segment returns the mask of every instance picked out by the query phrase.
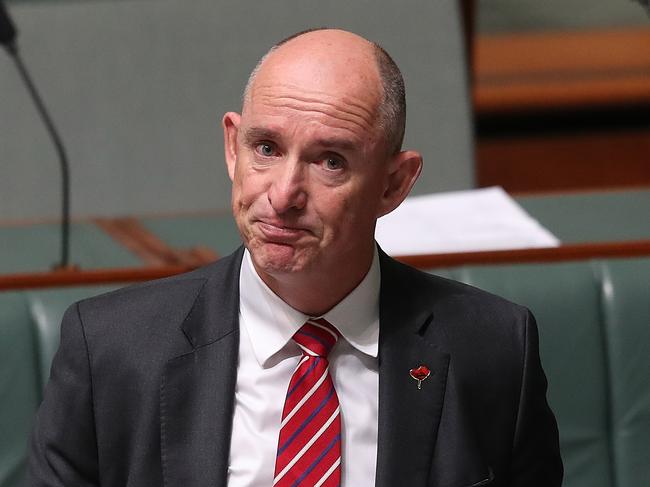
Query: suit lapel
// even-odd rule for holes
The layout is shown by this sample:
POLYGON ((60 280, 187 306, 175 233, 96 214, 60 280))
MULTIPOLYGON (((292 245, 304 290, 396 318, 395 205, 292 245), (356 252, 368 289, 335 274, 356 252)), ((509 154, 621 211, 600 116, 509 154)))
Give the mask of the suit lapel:
POLYGON ((380 323, 379 368, 379 409, 377 475, 376 486, 381 487, 403 485, 418 487, 427 485, 444 399, 450 356, 424 336, 433 319, 431 309, 415 306, 411 292, 413 284, 400 278, 400 267, 386 258, 382 252, 382 271, 380 323), (425 364, 432 372, 418 390, 417 383, 409 374, 409 370, 425 364))
POLYGON ((242 251, 215 264, 179 332, 191 348, 188 352, 167 362, 163 375, 160 392, 161 440, 162 465, 165 485, 181 485, 185 487, 214 487, 226 485, 234 400, 239 337, 238 322, 239 288, 239 273, 242 251))
POLYGON ((377 487, 392 487, 396 485, 450 487, 470 487, 488 485, 492 482, 492 473, 485 463, 468 414, 464 409, 465 402, 454 368, 450 345, 445 329, 455 324, 448 319, 449 311, 442 303, 446 286, 433 283, 431 278, 399 264, 380 252, 381 271, 379 370, 379 419, 378 428, 377 487), (416 381, 409 376, 409 370, 423 364, 432 371, 419 390, 416 381))

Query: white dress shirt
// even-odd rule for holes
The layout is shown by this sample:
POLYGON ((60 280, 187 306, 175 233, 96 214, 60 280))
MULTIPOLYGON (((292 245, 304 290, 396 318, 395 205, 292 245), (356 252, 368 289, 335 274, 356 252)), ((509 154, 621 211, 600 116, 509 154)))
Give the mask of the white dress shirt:
MULTIPOLYGON (((284 400, 290 379, 302 355, 300 350, 291 338, 309 317, 289 306, 270 290, 255 271, 250 255, 247 250, 242 261, 240 280, 240 339, 233 424, 228 475, 228 487, 271 487, 273 482, 276 452, 284 400)), ((342 335, 329 356, 330 370, 341 407, 342 441, 341 486, 351 487, 375 485, 377 441, 379 304, 380 270, 376 250, 371 268, 362 282, 346 297, 323 317, 337 328, 342 335)))

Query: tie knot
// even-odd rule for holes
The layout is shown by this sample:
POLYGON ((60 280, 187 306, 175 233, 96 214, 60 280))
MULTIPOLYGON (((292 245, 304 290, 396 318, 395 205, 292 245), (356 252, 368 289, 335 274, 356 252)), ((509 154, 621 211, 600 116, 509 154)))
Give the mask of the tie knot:
POLYGON ((310 319, 294 334, 293 339, 301 348, 306 355, 317 356, 326 358, 338 339, 340 334, 336 328, 324 319, 310 319))

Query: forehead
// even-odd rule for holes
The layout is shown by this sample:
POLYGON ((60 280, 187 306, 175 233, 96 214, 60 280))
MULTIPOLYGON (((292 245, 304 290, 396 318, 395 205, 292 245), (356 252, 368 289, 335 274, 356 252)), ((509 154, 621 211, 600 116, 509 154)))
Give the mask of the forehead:
POLYGON ((353 94, 337 93, 317 90, 307 87, 288 84, 260 85, 252 91, 248 106, 244 113, 244 117, 248 123, 270 125, 296 125, 303 130, 326 130, 346 133, 355 138, 373 137, 376 133, 377 111, 376 106, 353 94))

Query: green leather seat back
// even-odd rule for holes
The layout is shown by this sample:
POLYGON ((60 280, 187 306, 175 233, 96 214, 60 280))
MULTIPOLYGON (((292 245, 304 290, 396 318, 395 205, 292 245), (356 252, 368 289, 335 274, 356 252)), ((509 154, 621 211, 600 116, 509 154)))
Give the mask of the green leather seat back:
POLYGON ((640 240, 650 238, 650 219, 647 212, 650 207, 650 190, 645 189, 637 190, 626 189, 621 191, 602 191, 526 196, 516 197, 517 202, 546 228, 547 228, 564 243, 640 240))
POLYGON ((548 400, 558 420, 562 454, 565 466, 565 487, 611 487, 613 476, 611 469, 608 414, 608 379, 598 285, 594 277, 593 263, 578 263, 539 265, 511 265, 466 267, 442 271, 448 276, 494 293, 530 308, 537 318, 540 336, 540 354, 549 382, 548 400))
POLYGON ((611 384, 612 434, 616 487, 634 487, 650 485, 650 259, 632 259, 604 262, 601 270, 602 290, 610 372, 610 376, 606 380, 611 384))
POLYGON ((24 485, 25 463, 29 435, 33 416, 41 400, 42 390, 49 376, 49 368, 59 342, 60 321, 66 308, 75 301, 110 289, 102 287, 84 287, 31 292, 5 292, 0 294, 0 487, 16 487, 24 485))
POLYGON ((40 392, 38 358, 34 345, 35 338, 28 307, 26 301, 21 293, 0 293, 0 487, 17 487, 23 483, 27 437, 33 414, 40 401, 40 392))
POLYGON ((70 304, 85 298, 106 292, 116 287, 93 286, 91 287, 67 288, 34 292, 24 293, 27 301, 34 331, 36 349, 38 354, 39 380, 41 391, 49 379, 50 365, 59 345, 60 325, 64 313, 70 304))

